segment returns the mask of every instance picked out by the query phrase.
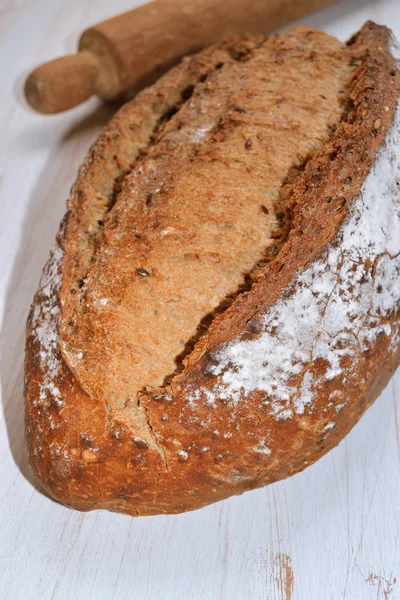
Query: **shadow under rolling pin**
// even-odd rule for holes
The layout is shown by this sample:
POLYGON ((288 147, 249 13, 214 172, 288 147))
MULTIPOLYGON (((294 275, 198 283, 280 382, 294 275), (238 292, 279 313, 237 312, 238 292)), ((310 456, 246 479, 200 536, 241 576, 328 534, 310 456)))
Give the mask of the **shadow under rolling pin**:
POLYGON ((267 33, 305 15, 335 2, 337 0, 156 0, 89 28, 81 35, 77 54, 61 57, 37 67, 28 77, 25 84, 25 93, 28 103, 38 112, 49 114, 62 112, 80 104, 94 95, 106 100, 126 99, 136 91, 153 81, 181 58, 226 37, 244 33, 267 33))

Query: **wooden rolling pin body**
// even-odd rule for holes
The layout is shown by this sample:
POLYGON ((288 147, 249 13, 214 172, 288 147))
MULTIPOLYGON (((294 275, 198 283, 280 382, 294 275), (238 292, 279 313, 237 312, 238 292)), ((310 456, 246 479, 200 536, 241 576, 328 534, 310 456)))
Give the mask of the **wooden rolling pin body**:
POLYGON ((130 95, 145 85, 149 84, 183 56, 194 52, 225 37, 243 33, 269 32, 335 1, 334 0, 155 0, 133 10, 98 24, 84 31, 79 42, 79 53, 56 59, 35 69, 28 78, 25 85, 26 98, 32 107, 43 113, 56 113, 73 107, 95 94, 106 100, 112 100, 130 95))

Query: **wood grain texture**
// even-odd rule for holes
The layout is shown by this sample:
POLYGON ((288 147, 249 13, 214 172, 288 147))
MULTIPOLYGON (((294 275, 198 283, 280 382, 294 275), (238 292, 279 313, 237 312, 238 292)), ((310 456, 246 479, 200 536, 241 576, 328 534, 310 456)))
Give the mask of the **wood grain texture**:
MULTIPOLYGON (((3 218, 0 224, 0 298, 2 314, 1 359, 2 409, 0 423, 0 598, 43 600, 85 599, 196 600, 315 600, 400 600, 400 377, 399 373, 342 444, 314 466, 287 481, 184 515, 135 519, 105 512, 79 514, 52 502, 34 487, 26 461, 23 440, 22 373, 25 317, 54 236, 74 174, 87 148, 112 112, 94 101, 70 113, 48 118, 35 115, 22 104, 20 89, 23 77, 35 64, 75 49, 75 41, 83 27, 134 6, 133 0, 116 0, 111 7, 105 0, 71 3, 64 0, 9 0, 0 7, 0 68, 3 75, 1 93, 0 190, 3 218)), ((400 38, 400 5, 397 0, 345 0, 303 21, 345 39, 368 18, 391 26, 400 38)))

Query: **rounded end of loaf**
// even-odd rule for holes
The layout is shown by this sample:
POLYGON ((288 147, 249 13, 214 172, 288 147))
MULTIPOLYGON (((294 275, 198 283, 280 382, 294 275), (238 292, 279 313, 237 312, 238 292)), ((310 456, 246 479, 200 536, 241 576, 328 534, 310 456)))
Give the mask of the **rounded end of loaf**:
POLYGON ((95 92, 95 88, 98 71, 97 61, 95 56, 88 52, 82 52, 74 55, 68 55, 43 64, 36 68, 27 78, 24 90, 26 99, 32 108, 43 114, 53 114, 63 112, 80 104, 90 98, 95 92))

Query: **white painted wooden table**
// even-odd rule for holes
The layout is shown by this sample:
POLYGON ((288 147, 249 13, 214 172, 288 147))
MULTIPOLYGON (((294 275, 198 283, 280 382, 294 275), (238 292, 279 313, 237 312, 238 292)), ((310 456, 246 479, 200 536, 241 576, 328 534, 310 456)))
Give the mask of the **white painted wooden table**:
MULTIPOLYGON (((2 409, 0 416, 0 600, 100 600, 117 598, 123 600, 341 600, 400 600, 400 373, 393 379, 384 393, 342 444, 313 467, 291 479, 192 513, 168 517, 133 518, 104 512, 81 514, 54 503, 34 488, 23 446, 23 404, 22 373, 25 320, 28 308, 64 208, 64 202, 84 152, 112 113, 94 101, 72 112, 54 117, 40 117, 23 105, 20 89, 23 77, 33 65, 74 49, 78 34, 85 26, 133 6, 134 0, 6 0, 0 3, 0 158, 1 219, 0 224, 0 299, 2 312, 1 363, 2 409)), ((390 25, 400 38, 400 0, 344 0, 338 5, 304 20, 345 40, 368 18, 390 25)))

